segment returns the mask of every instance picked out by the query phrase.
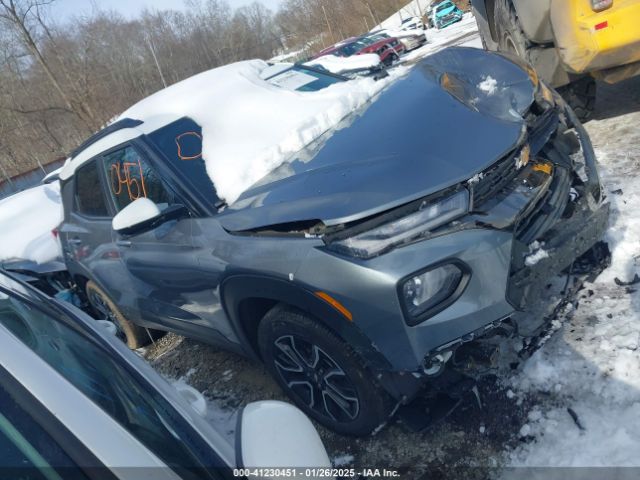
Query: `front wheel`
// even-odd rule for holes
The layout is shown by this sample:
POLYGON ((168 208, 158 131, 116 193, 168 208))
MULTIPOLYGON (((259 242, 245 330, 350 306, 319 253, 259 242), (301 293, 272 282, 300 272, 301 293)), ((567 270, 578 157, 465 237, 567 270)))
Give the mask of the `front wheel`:
POLYGON ((277 305, 261 321, 258 333, 259 348, 266 367, 289 397, 308 415, 331 430, 348 435, 363 436, 371 433, 389 419, 393 404, 389 396, 375 381, 364 366, 362 361, 350 347, 332 332, 318 322, 299 310, 277 305))
POLYGON ((594 111, 596 98, 596 82, 593 77, 587 76, 579 79, 567 85, 557 89, 567 103, 574 111, 581 122, 584 122, 590 119, 594 111))

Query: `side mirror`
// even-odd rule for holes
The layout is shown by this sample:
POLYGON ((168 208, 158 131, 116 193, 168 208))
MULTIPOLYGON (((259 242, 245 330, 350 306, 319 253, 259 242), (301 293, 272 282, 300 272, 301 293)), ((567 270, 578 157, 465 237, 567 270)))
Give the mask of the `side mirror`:
POLYGON ((297 408, 287 403, 278 401, 262 401, 249 404, 239 413, 236 443, 238 447, 237 458, 242 464, 238 468, 301 468, 305 467, 332 468, 328 455, 317 431, 307 416, 297 408))
POLYGON ((173 205, 168 207, 162 211, 152 200, 143 197, 134 201, 118 213, 112 220, 112 226, 113 230, 122 235, 130 235, 154 229, 163 223, 172 220, 176 220, 183 217, 188 216, 188 210, 182 205, 173 205))

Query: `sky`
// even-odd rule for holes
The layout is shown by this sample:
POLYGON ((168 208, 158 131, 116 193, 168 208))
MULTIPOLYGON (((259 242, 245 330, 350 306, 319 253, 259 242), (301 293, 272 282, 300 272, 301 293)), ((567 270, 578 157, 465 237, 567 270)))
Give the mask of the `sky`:
MULTIPOLYGON (((144 8, 169 9, 185 10, 184 0, 72 0, 57 0, 51 8, 51 16, 56 20, 63 21, 73 16, 91 12, 93 3, 104 9, 112 9, 117 11, 129 18, 135 18, 144 8)), ((239 7, 252 3, 253 0, 226 0, 231 7, 239 7)), ((282 0, 259 0, 267 7, 275 11, 282 0)))

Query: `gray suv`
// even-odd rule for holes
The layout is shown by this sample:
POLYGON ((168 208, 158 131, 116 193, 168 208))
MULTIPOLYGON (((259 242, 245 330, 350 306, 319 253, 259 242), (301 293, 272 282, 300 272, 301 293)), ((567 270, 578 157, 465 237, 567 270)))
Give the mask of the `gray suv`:
MULTIPOLYGON (((408 403, 420 392, 449 386, 460 345, 502 333, 536 302, 550 277, 568 268, 600 239, 608 219, 590 139, 571 110, 518 59, 468 48, 450 48, 426 58, 370 102, 229 203, 218 197, 201 157, 202 128, 189 117, 122 118, 87 141, 74 153, 60 175, 65 216, 60 232, 67 267, 95 310, 118 325, 118 334, 132 349, 146 344, 161 331, 171 331, 260 360, 295 403, 317 421, 340 433, 365 436, 386 422, 398 405, 408 403)), ((531 336, 545 326, 540 322, 519 334, 531 336)))

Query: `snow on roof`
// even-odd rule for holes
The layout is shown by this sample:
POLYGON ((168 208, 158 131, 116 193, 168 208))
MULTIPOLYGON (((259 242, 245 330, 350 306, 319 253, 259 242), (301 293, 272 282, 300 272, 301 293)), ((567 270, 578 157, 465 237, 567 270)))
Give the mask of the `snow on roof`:
POLYGON ((341 57, 334 55, 325 55, 306 62, 305 65, 314 66, 320 66, 325 68, 329 71, 335 73, 340 73, 359 70, 364 70, 377 67, 381 62, 379 55, 375 53, 356 55, 345 57, 341 57))
POLYGON ((337 124, 351 112, 361 107, 388 84, 391 78, 378 81, 368 78, 358 79, 333 85, 317 92, 301 92, 286 90, 268 83, 260 78, 260 73, 269 65, 261 60, 251 60, 228 65, 199 74, 158 92, 125 111, 120 118, 141 119, 146 123, 132 130, 145 130, 147 120, 161 117, 165 119, 189 117, 202 126, 203 144, 203 158, 219 195, 229 203, 233 202, 248 188, 320 135, 337 124))
POLYGON ((60 194, 59 181, 50 184, 38 186, 15 194, 0 201, 0 224, 8 227, 0 229, 0 261, 15 260, 28 260, 38 263, 44 263, 58 259, 62 257, 60 245, 58 240, 51 232, 62 222, 63 216, 60 194))

